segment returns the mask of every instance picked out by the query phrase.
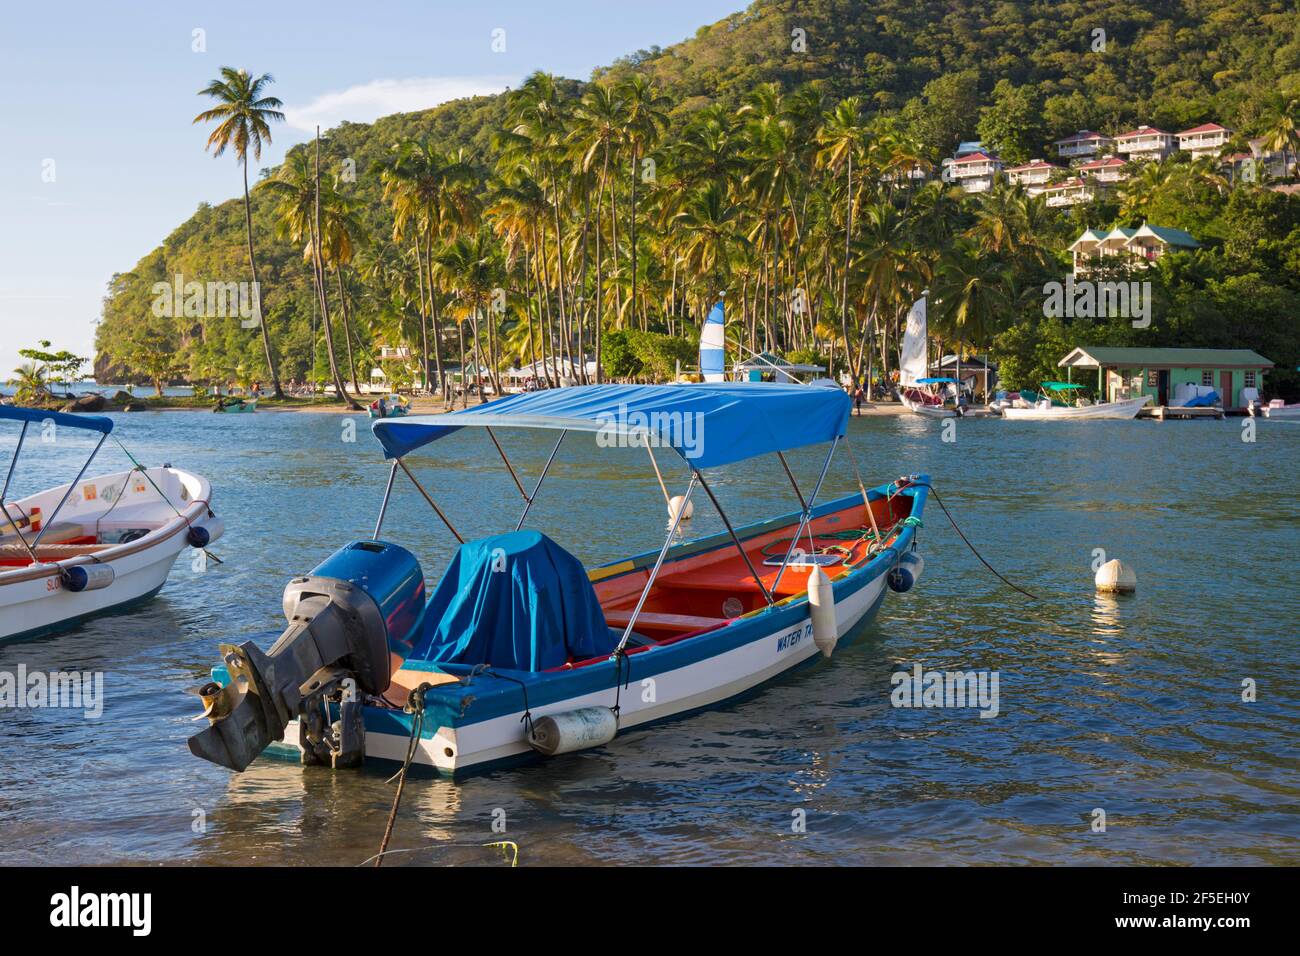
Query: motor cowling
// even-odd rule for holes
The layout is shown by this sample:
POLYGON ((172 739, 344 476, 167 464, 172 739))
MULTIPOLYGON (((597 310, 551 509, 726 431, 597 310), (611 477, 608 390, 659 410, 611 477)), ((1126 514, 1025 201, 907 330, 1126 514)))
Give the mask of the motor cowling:
POLYGON ((388 688, 394 663, 389 650, 408 647, 422 622, 425 592, 423 576, 415 557, 395 544, 360 540, 338 551, 309 574, 289 581, 282 602, 288 627, 266 653, 253 642, 219 645, 229 680, 222 686, 209 683, 198 689, 210 725, 188 741, 194 755, 242 772, 268 745, 283 738, 288 722, 298 719, 305 763, 328 762, 335 766, 360 762, 365 753, 358 692, 378 696, 388 688), (338 722, 325 723, 328 705, 336 705, 341 713, 338 722))

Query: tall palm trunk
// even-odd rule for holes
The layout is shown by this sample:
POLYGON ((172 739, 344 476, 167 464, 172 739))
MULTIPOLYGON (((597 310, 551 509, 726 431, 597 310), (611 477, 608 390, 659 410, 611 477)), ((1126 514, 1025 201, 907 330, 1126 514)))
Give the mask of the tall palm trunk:
POLYGON ((318 127, 315 151, 314 202, 311 244, 315 285, 321 310, 323 331, 325 335, 331 376, 336 389, 336 394, 353 410, 361 410, 359 406, 348 393, 342 380, 333 343, 332 324, 329 310, 325 271, 321 246, 320 215, 319 140, 319 129, 318 127))
POLYGON ((415 231, 415 246, 419 293, 420 298, 419 311, 421 327, 421 349, 420 364, 422 383, 422 387, 426 393, 430 391, 428 356, 428 322, 426 310, 424 264, 420 239, 420 232, 418 224, 415 231))
POLYGON ((354 394, 360 394, 361 390, 359 386, 352 344, 352 335, 348 302, 342 276, 342 267, 336 265, 334 269, 340 301, 343 326, 347 348, 347 355, 354 394))
POLYGON ((253 284, 253 291, 255 299, 255 309, 264 349, 264 353, 273 387, 273 397, 279 399, 285 398, 272 352, 268 329, 262 306, 261 292, 254 249, 251 215, 251 201, 248 180, 247 156, 242 162, 244 192, 247 248, 253 284))
POLYGON ((446 401, 447 389, 441 352, 441 324, 436 295, 436 287, 432 265, 432 240, 426 244, 425 253, 425 263, 428 279, 429 314, 433 333, 433 346, 436 376, 440 392, 446 401))

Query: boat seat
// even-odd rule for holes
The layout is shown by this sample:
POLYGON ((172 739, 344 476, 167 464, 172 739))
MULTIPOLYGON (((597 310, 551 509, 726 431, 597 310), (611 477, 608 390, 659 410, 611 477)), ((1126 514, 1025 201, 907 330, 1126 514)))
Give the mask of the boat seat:
MULTIPOLYGON (((43 542, 35 549, 38 558, 56 561, 76 556, 96 553, 115 546, 110 544, 47 544, 43 542)), ((29 559, 30 555, 26 548, 20 543, 0 545, 0 559, 29 559)))
MULTIPOLYGON (((41 540, 41 547, 54 544, 65 543, 73 539, 86 536, 81 523, 58 521, 48 527, 41 540)), ((0 548, 12 546, 22 549, 22 542, 17 534, 12 533, 0 535, 0 548)), ((30 544, 35 539, 36 533, 31 531, 27 525, 20 522, 23 535, 30 544)), ((24 548, 23 553, 27 554, 24 548)))
MULTIPOLYGON (((674 614, 642 610, 637 617, 637 625, 648 630, 668 630, 679 632, 699 630, 727 623, 729 619, 680 614, 674 614)), ((626 609, 605 609, 604 613, 607 624, 616 628, 626 626, 632 617, 632 608, 626 609)))

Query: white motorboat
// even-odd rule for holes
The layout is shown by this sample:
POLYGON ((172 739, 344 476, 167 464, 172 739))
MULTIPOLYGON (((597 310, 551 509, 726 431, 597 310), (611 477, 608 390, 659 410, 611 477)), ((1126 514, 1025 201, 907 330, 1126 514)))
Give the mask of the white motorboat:
POLYGON ((1268 405, 1263 405, 1260 411, 1263 416, 1270 419, 1300 419, 1300 403, 1288 405, 1279 399, 1274 399, 1268 405))
POLYGON ((211 487, 204 478, 169 466, 134 469, 87 478, 84 473, 114 426, 108 417, 66 414, 18 407, 0 407, 0 420, 22 421, 23 426, 0 497, 0 642, 39 636, 69 627, 91 616, 146 600, 161 589, 178 555, 187 548, 202 548, 222 535, 223 523, 211 509, 211 487), (97 431, 101 438, 74 481, 12 502, 5 500, 30 424, 97 431))
POLYGON ((1150 395, 1113 402, 1082 405, 1054 405, 1048 396, 1054 393, 1066 393, 1083 387, 1069 383, 1045 382, 1042 385, 1044 397, 1031 407, 1022 408, 1007 406, 1002 409, 1002 416, 1009 420, 1128 420, 1136 418, 1141 408, 1151 401, 1150 395))

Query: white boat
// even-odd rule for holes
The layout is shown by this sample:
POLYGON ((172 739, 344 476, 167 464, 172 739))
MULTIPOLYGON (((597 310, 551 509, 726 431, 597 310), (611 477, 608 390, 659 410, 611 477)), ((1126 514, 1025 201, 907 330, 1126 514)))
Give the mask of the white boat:
POLYGON ((1272 419, 1300 419, 1300 403, 1288 405, 1279 400, 1275 399, 1267 405, 1262 406, 1261 410, 1264 417, 1272 419))
POLYGON ((1034 407, 1024 408, 1009 406, 1002 408, 1002 417, 1011 420, 1080 420, 1101 419, 1124 420, 1134 419, 1142 407, 1151 401, 1150 395, 1121 401, 1078 406, 1062 406, 1052 405, 1045 401, 1041 401, 1034 407))
POLYGON ((220 536, 224 525, 211 509, 211 487, 204 478, 169 466, 135 469, 86 478, 84 473, 114 424, 107 417, 66 414, 26 408, 0 407, 0 419, 24 422, 0 499, 0 642, 35 637, 70 627, 89 617, 146 600, 160 591, 177 556, 186 548, 203 547, 220 536), (12 502, 5 499, 28 428, 32 424, 97 431, 102 437, 74 481, 12 502))
MULTIPOLYGON (((912 387, 906 387, 898 389, 898 396, 901 403, 913 412, 924 417, 935 418, 948 418, 957 417, 958 413, 956 409, 942 404, 942 399, 938 396, 927 393, 918 388, 912 387)), ((954 381, 950 379, 919 379, 917 384, 923 384, 954 381)))

